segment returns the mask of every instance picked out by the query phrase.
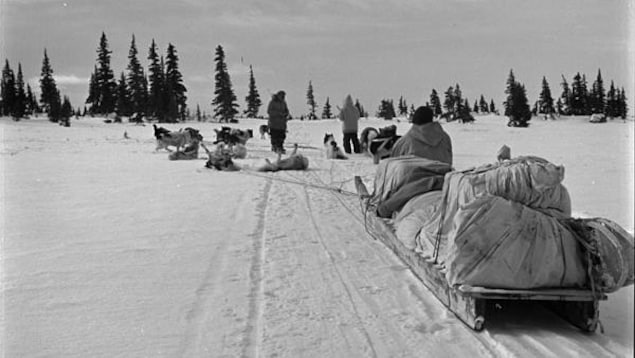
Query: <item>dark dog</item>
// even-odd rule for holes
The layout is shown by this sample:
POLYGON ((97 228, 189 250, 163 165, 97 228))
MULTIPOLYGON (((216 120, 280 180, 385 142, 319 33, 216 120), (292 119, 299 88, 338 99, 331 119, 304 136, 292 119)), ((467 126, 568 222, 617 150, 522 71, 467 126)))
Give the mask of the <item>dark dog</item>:
POLYGON ((223 143, 227 145, 232 146, 238 144, 245 145, 249 138, 253 138, 253 132, 251 129, 243 130, 224 126, 219 130, 215 129, 216 135, 216 140, 213 144, 223 143))
POLYGON ((325 133, 324 140, 325 151, 327 159, 348 159, 343 153, 341 149, 338 146, 336 142, 333 134, 329 133, 325 133))
POLYGON ((264 124, 262 125, 260 125, 259 128, 260 138, 264 140, 269 133, 269 129, 268 125, 264 124))
POLYGON ((154 125, 154 133, 157 143, 156 151, 164 148, 170 152, 169 146, 174 146, 178 152, 183 147, 195 141, 202 141, 203 137, 198 130, 190 127, 182 129, 177 132, 170 131, 164 128, 154 125))

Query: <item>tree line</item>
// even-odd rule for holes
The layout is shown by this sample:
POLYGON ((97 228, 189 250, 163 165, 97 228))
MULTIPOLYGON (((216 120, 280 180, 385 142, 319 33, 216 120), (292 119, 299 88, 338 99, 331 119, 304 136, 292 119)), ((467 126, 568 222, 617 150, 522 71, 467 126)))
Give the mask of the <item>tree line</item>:
MULTIPOLYGON (((67 96, 61 96, 54 79, 52 67, 45 48, 40 78, 40 95, 39 102, 29 84, 24 81, 21 63, 15 75, 7 59, 3 68, 0 89, 0 114, 17 119, 27 117, 33 114, 46 113, 51 121, 69 125, 68 119, 73 115, 114 115, 115 122, 126 116, 131 121, 156 120, 160 122, 176 122, 195 117, 199 121, 208 118, 197 103, 195 116, 191 114, 187 104, 187 92, 179 66, 179 58, 174 44, 168 43, 165 56, 161 55, 153 38, 149 47, 147 74, 140 62, 134 34, 130 43, 127 68, 116 79, 110 63, 111 53, 106 35, 103 31, 97 49, 96 63, 89 81, 89 88, 83 111, 73 109, 67 96)), ((517 81, 511 69, 505 87, 504 115, 509 117, 508 125, 526 127, 532 116, 541 114, 552 118, 556 115, 587 115, 600 112, 611 118, 625 118, 628 112, 627 99, 624 88, 618 89, 612 80, 607 92, 600 71, 589 90, 585 74, 576 73, 570 85, 562 75, 561 95, 554 101, 546 77, 542 78, 542 87, 539 98, 530 109, 525 86, 517 81)), ((461 87, 458 83, 446 89, 442 103, 437 90, 433 89, 426 104, 432 108, 434 114, 448 120, 473 120, 472 113, 499 113, 492 98, 488 102, 482 94, 472 103, 463 96, 461 87)), ((219 45, 215 49, 214 64, 214 96, 211 102, 214 118, 220 122, 233 122, 239 113, 239 108, 225 60, 224 49, 219 45)), ((382 99, 375 115, 387 119, 411 115, 416 109, 401 96, 396 107, 392 99, 382 99)), ((249 73, 248 93, 245 98, 246 108, 242 114, 248 118, 257 118, 262 104, 254 76, 253 69, 250 64, 249 73)), ((313 82, 309 81, 306 94, 308 110, 300 119, 314 120, 318 118, 313 82)), ((333 118, 333 109, 327 96, 320 118, 325 119, 333 118)), ((356 98, 355 104, 362 117, 368 117, 368 113, 356 98)))

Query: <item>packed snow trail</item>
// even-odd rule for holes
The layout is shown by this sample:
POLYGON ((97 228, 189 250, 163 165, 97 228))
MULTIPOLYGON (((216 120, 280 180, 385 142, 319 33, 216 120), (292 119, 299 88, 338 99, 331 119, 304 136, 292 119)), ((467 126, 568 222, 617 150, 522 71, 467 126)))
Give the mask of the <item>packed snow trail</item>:
MULTIPOLYGON (((69 129, 41 120, 0 122, 3 140, 0 150, 3 229, 0 299, 2 305, 0 350, 5 356, 106 357, 118 356, 187 357, 409 357, 432 356, 514 357, 537 356, 623 357, 633 355, 633 286, 619 291, 600 304, 600 315, 607 334, 585 334, 542 307, 529 303, 504 303, 489 310, 484 332, 473 332, 440 303, 387 247, 367 234, 358 198, 348 194, 354 191, 352 178, 358 174, 370 186, 376 167, 368 157, 353 154, 348 161, 325 160, 319 145, 323 133, 339 130, 337 121, 290 122, 289 143, 301 142, 301 153, 309 157, 310 170, 272 173, 222 172, 205 169, 203 160, 169 162, 166 152, 155 153, 151 127, 105 124, 99 119, 75 120, 69 129)), ((629 196, 633 186, 620 184, 632 177, 633 160, 614 138, 624 138, 632 146, 632 124, 611 123, 596 128, 565 121, 532 124, 531 132, 500 126, 500 118, 480 119, 472 125, 445 124, 455 142, 457 165, 487 162, 503 137, 517 154, 538 154, 564 164, 575 211, 613 218, 632 231, 629 196), (574 153, 559 147, 554 138, 564 131, 580 138, 605 139, 602 152, 582 145, 574 153), (533 153, 535 135, 543 138, 541 153, 533 153), (593 175, 587 168, 597 166, 612 174, 593 175), (590 180, 603 191, 588 192, 590 180)), ((254 138, 248 143, 249 160, 274 159, 266 140, 254 138)), ((207 137, 219 124, 196 123, 207 137)), ((240 121, 243 128, 256 128, 259 121, 240 121)), ((368 125, 381 127, 386 122, 367 120, 368 125)))

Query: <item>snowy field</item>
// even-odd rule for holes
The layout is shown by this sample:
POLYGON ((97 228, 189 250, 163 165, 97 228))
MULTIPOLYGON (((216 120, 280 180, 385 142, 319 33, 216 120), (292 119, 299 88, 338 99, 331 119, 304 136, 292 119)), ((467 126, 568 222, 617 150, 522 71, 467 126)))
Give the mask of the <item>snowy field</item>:
MULTIPOLYGON (((353 175, 361 175, 370 186, 376 169, 369 157, 353 154, 348 162, 323 159, 322 138, 326 131, 334 132, 342 145, 339 121, 290 122, 287 148, 296 141, 310 161, 310 170, 302 172, 256 173, 251 171, 221 172, 205 169, 203 160, 169 162, 166 152, 155 152, 152 125, 104 124, 101 119, 76 119, 68 129, 38 118, 16 122, 0 119, 0 158, 1 278, 0 351, 3 357, 539 357, 633 357, 633 286, 621 289, 600 304, 604 333, 585 334, 539 306, 525 303, 503 306, 488 318, 484 332, 474 333, 446 309, 386 247, 366 234, 358 200, 353 195, 353 175)), ((494 161, 499 146, 510 145, 513 155, 536 155, 565 166, 565 185, 571 194, 574 216, 610 218, 633 233, 634 121, 590 124, 585 117, 552 121, 532 120, 530 129, 508 128, 504 117, 478 117, 475 124, 443 123, 453 140, 457 170, 494 161)), ((248 143, 249 157, 242 163, 252 167, 273 156, 268 141, 259 137, 257 128, 263 121, 243 120, 234 127, 254 129, 255 137, 248 143)), ((190 126, 200 129, 206 141, 212 141, 215 123, 189 123, 165 126, 174 129, 190 126)), ((381 127, 391 122, 373 119, 360 121, 360 127, 381 127)), ((398 132, 402 135, 411 125, 401 121, 398 132)))

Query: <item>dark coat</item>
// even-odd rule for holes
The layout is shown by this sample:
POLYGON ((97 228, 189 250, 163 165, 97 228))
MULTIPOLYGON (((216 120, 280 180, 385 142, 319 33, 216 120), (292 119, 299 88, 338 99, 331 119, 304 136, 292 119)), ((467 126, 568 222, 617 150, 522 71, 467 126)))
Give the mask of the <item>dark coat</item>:
POLYGON ((268 106, 267 111, 269 117, 268 121, 268 125, 270 129, 286 130, 289 113, 287 105, 283 97, 278 93, 277 93, 272 96, 272 100, 270 101, 268 106))

